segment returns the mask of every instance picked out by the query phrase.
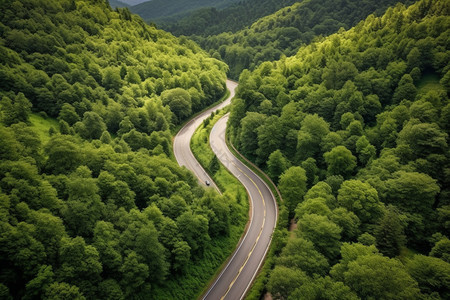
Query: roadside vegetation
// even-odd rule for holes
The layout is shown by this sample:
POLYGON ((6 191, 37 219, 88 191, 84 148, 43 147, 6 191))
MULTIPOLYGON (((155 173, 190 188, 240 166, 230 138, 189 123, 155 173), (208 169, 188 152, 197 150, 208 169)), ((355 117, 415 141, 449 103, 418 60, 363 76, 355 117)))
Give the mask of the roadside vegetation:
POLYGON ((225 258, 224 249, 233 248, 228 237, 235 236, 235 218, 243 219, 233 199, 203 190, 189 171, 178 166, 172 159, 172 130, 191 116, 221 98, 225 92, 226 65, 210 57, 196 45, 186 39, 180 39, 148 25, 125 9, 112 10, 104 2, 69 0, 22 0, 0 2, 0 225, 0 299, 160 299, 164 298, 193 299, 199 294, 225 258))
POLYGON ((266 279, 265 288, 276 299, 298 299, 308 295, 313 299, 328 299, 403 298, 407 299, 432 297, 443 300, 449 297, 446 280, 450 276, 448 255, 449 185, 448 171, 449 165, 449 49, 446 41, 450 27, 450 8, 447 1, 430 1, 422 0, 409 7, 400 4, 388 9, 382 17, 371 16, 351 29, 320 39, 300 48, 296 55, 273 62, 265 62, 253 72, 242 72, 238 89, 230 111, 229 126, 230 139, 240 152, 266 172, 278 186, 284 200, 279 211, 286 210, 284 226, 275 232, 273 249, 277 252, 273 268, 266 279), (286 232, 291 218, 298 224, 293 236, 286 232))

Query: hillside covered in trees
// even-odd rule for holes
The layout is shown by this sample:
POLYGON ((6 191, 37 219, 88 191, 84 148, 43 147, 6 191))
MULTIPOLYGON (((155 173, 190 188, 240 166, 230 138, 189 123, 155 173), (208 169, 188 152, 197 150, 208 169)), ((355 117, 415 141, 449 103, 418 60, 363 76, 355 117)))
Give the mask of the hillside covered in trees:
POLYGON ((140 15, 145 21, 158 22, 159 24, 159 20, 176 20, 192 13, 204 7, 213 8, 224 8, 229 6, 238 1, 239 0, 192 0, 188 1, 180 0, 152 0, 137 5, 131 6, 130 9, 133 13, 140 15))
POLYGON ((0 2, 0 241, 0 299, 160 299, 167 298, 192 299, 199 292, 225 258, 222 252, 227 246, 222 245, 232 228, 244 226, 246 215, 233 197, 218 195, 200 188, 192 174, 174 162, 171 146, 172 130, 192 114, 217 100, 224 94, 227 65, 210 57, 194 43, 184 38, 179 39, 145 24, 143 20, 126 9, 113 10, 103 1, 85 0, 22 0, 0 2))
MULTIPOLYGON (((297 1, 291 6, 285 6, 276 12, 256 21, 249 26, 233 33, 226 29, 230 23, 235 23, 234 19, 226 21, 214 36, 209 30, 215 26, 208 23, 206 25, 203 20, 211 20, 214 24, 219 18, 213 14, 209 19, 201 15, 197 18, 193 16, 182 20, 175 25, 166 29, 176 34, 183 34, 189 36, 210 53, 226 62, 230 68, 229 76, 237 79, 244 68, 252 70, 263 62, 277 60, 284 56, 292 56, 298 51, 299 47, 311 43, 317 36, 327 36, 337 32, 340 28, 349 29, 371 14, 382 15, 388 7, 397 3, 410 3, 414 1, 404 0, 400 1, 394 0, 372 1, 348 0, 344 1, 326 0, 312 0, 308 1, 297 1)), ((252 18, 245 15, 246 10, 239 10, 240 14, 236 19, 248 20, 252 18)), ((251 0, 242 3, 251 6, 251 0)))
POLYGON ((205 37, 222 33, 223 32, 235 32, 242 29, 256 21, 260 18, 264 17, 273 13, 285 7, 293 4, 299 0, 247 0, 240 1, 223 9, 210 5, 204 8, 196 10, 186 16, 177 19, 171 18, 156 20, 156 23, 164 29, 169 31, 177 35, 184 35, 188 36, 195 35, 199 35, 205 37))
POLYGON ((275 299, 449 299, 450 262, 449 258, 450 182, 449 174, 450 84, 450 2, 443 0, 422 0, 408 8, 401 4, 390 7, 382 17, 371 16, 348 31, 341 30, 327 38, 322 38, 302 47, 294 56, 262 64, 252 72, 244 70, 240 77, 237 95, 232 104, 228 127, 232 142, 244 154, 265 170, 278 185, 284 199, 280 212, 280 228, 274 235, 275 258, 274 267, 266 281, 265 287, 275 299), (293 238, 286 230, 292 217, 297 225, 293 238))

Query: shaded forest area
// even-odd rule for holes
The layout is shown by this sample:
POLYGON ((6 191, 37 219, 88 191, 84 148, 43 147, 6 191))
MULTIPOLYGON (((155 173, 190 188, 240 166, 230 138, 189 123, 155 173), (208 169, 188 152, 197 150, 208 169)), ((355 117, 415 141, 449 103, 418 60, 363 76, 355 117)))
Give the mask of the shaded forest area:
POLYGON ((240 0, 192 0, 188 1, 180 0, 151 0, 130 7, 130 11, 139 15, 146 21, 157 22, 161 20, 177 20, 205 7, 225 8, 240 0))
POLYGON ((236 96, 232 104, 228 130, 233 142, 241 152, 265 170, 278 185, 285 202, 280 208, 280 227, 274 234, 276 257, 265 287, 275 299, 445 299, 450 297, 448 283, 450 276, 448 227, 450 218, 449 170, 450 62, 450 2, 422 0, 408 8, 401 4, 389 8, 382 17, 371 16, 348 31, 342 31, 300 48, 296 55, 273 62, 264 62, 253 72, 243 70, 236 96), (286 230, 292 217, 297 225, 293 238, 286 230))
POLYGON ((45 0, 23 0, 19 1, 2 1, 0 5, 0 216, 0 299, 107 299, 192 298, 199 292, 225 258, 224 245, 232 227, 242 227, 246 220, 240 205, 229 195, 219 196, 200 187, 191 173, 174 163, 171 144, 172 130, 194 113, 211 104, 224 94, 227 66, 206 53, 186 38, 178 38, 148 25, 125 9, 112 10, 104 1, 45 0))

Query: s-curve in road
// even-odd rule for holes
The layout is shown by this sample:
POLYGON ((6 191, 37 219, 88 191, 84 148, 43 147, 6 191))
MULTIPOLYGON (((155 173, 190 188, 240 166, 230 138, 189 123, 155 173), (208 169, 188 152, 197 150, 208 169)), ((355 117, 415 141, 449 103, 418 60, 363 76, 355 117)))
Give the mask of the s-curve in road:
POLYGON ((226 84, 227 88, 230 92, 230 96, 224 101, 198 115, 192 119, 178 132, 174 139, 173 146, 175 158, 180 166, 185 166, 194 173, 204 186, 207 180, 210 184, 210 185, 220 192, 217 186, 195 158, 190 147, 190 141, 195 131, 205 119, 209 117, 211 113, 230 104, 231 100, 234 96, 237 83, 230 80, 227 80, 226 84))
POLYGON ((225 140, 225 136, 226 126, 229 115, 227 114, 218 121, 213 128, 210 135, 210 144, 217 157, 228 169, 246 188, 250 197, 251 203, 250 222, 246 233, 226 266, 210 288, 203 296, 203 299, 241 299, 244 297, 263 262, 271 241, 273 232, 277 221, 277 207, 275 198, 270 190, 262 179, 261 179, 232 154, 227 147, 225 140))

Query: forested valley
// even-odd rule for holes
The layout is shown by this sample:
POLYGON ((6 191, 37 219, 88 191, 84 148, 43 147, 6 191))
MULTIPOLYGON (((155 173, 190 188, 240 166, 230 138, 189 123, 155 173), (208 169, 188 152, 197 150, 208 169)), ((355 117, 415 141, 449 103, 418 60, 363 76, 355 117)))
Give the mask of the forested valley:
POLYGON ((244 226, 246 217, 236 200, 228 195, 221 196, 200 187, 193 175, 174 161, 172 150, 172 132, 191 115, 221 98, 225 91, 227 65, 210 57, 193 42, 156 29, 125 9, 112 10, 105 1, 51 0, 0 1, 0 140, 0 299, 15 299, 192 299, 204 286, 226 257, 223 253, 224 243, 232 228, 244 226))
POLYGON ((272 267, 261 290, 270 292, 275 299, 449 299, 450 257, 450 242, 448 238, 450 214, 449 174, 450 66, 450 2, 421 0, 410 7, 397 4, 380 17, 371 16, 348 31, 342 30, 326 38, 320 38, 302 48, 293 56, 262 64, 252 72, 244 70, 240 76, 237 94, 232 103, 228 129, 232 141, 243 154, 265 170, 277 185, 283 197, 278 230, 274 233, 272 267))
POLYGON ((176 164, 171 143, 175 132, 195 114, 222 98, 227 76, 240 81, 230 109, 227 136, 238 150, 268 174, 282 194, 277 227, 265 265, 247 299, 260 299, 268 292, 273 299, 450 299, 450 146, 450 2, 446 0, 369 0, 241 1, 225 9, 206 8, 180 19, 156 25, 148 23, 125 8, 112 9, 106 0, 0 0, 0 299, 193 299, 199 295, 236 245, 229 238, 246 225, 248 204, 244 195, 220 194, 200 186, 194 174, 176 164))
POLYGON ((229 77, 237 79, 244 68, 252 70, 263 62, 277 60, 284 56, 292 56, 298 51, 299 47, 311 43, 317 36, 327 36, 338 31, 340 28, 349 29, 371 14, 382 15, 387 8, 398 3, 410 4, 414 1, 404 0, 363 1, 357 0, 347 0, 343 1, 327 0, 295 1, 249 0, 224 10, 204 9, 175 22, 161 23, 161 27, 177 35, 185 35, 194 40, 212 55, 225 61, 230 67, 229 77))

